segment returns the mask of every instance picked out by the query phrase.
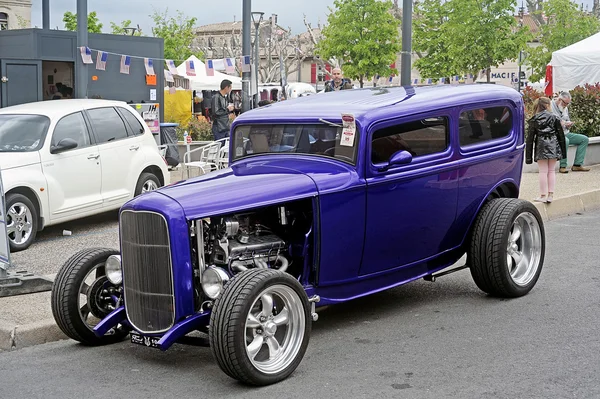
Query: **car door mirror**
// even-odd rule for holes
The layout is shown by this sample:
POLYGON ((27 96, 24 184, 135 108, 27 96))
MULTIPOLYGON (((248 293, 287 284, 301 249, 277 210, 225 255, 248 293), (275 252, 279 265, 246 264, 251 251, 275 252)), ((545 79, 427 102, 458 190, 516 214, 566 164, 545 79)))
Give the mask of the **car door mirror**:
POLYGON ((63 152, 72 149, 77 148, 78 144, 75 140, 68 138, 67 138, 60 140, 55 146, 50 147, 50 153, 55 154, 63 152))
POLYGON ((391 167, 395 166, 404 165, 408 164, 412 162, 413 157, 411 153, 405 150, 401 150, 396 152, 392 155, 388 161, 387 165, 379 169, 379 171, 388 171, 391 167))

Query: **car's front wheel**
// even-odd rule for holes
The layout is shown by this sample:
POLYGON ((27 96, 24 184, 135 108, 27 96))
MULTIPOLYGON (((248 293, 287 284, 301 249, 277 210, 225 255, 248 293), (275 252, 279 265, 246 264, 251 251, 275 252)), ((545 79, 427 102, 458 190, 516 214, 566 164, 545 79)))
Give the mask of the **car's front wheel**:
POLYGON ((216 300, 211 315, 209 335, 211 350, 221 369, 231 377, 248 384, 261 386, 276 383, 288 377, 299 366, 308 345, 311 328, 310 308, 307 296, 302 286, 290 275, 280 271, 269 269, 251 269, 238 275, 225 287, 224 291, 216 300))
POLYGON ((116 307, 120 299, 120 293, 117 287, 109 282, 105 272, 105 263, 109 256, 118 254, 118 251, 105 248, 94 248, 80 251, 67 260, 58 273, 52 288, 51 301, 52 313, 59 328, 69 337, 85 345, 94 346, 119 342, 130 332, 120 325, 114 328, 102 337, 97 337, 93 331, 94 327, 116 307))
POLYGON ((24 195, 16 193, 11 193, 6 196, 6 224, 10 247, 11 252, 16 252, 26 249, 32 244, 35 239, 38 227, 38 213, 32 201, 24 195))
POLYGON ((545 233, 542 219, 536 207, 528 201, 508 198, 491 199, 482 209, 478 216, 473 229, 469 251, 469 261, 472 277, 479 288, 489 294, 502 297, 519 297, 528 293, 536 284, 540 275, 544 261, 545 249, 545 233))

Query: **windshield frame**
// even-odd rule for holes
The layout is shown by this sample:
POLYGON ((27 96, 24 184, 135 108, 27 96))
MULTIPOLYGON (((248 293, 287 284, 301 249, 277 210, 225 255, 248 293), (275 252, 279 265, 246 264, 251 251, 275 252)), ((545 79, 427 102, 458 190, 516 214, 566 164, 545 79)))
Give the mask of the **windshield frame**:
POLYGON ((45 126, 40 138, 38 145, 34 148, 29 149, 25 150, 13 151, 3 150, 0 146, 0 153, 12 153, 35 152, 40 151, 44 146, 49 130, 51 124, 51 120, 49 116, 41 114, 27 113, 0 113, 0 119, 7 118, 5 117, 12 118, 20 117, 31 118, 39 118, 43 121, 45 126))
MULTIPOLYGON (((293 121, 261 122, 246 121, 235 124, 232 128, 230 143, 231 163, 254 157, 263 156, 294 156, 306 156, 322 158, 339 161, 355 167, 359 164, 360 129, 357 125, 352 150, 353 159, 338 153, 338 157, 334 156, 307 152, 298 152, 278 151, 253 153, 249 153, 239 156, 236 155, 236 150, 238 138, 238 132, 242 129, 250 129, 259 128, 272 129, 277 126, 282 130, 282 134, 286 127, 293 126, 298 127, 303 126, 312 129, 334 129, 336 133, 335 143, 331 148, 349 149, 351 147, 343 147, 338 144, 343 131, 341 119, 338 123, 326 123, 315 121, 305 121, 301 122, 293 121)), ((248 141, 251 139, 242 136, 243 140, 248 141)), ((314 139, 313 135, 308 135, 314 139)), ((311 144, 316 142, 312 140, 311 144)), ((240 134, 245 135, 242 131, 240 134)))

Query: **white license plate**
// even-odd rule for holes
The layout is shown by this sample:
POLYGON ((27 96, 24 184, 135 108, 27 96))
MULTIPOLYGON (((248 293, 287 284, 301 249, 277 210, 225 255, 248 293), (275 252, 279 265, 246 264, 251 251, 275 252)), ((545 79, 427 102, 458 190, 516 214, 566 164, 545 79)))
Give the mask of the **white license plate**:
POLYGON ((131 342, 137 344, 147 346, 147 347, 158 348, 158 343, 160 339, 160 337, 152 337, 144 336, 134 333, 130 333, 131 338, 131 342))

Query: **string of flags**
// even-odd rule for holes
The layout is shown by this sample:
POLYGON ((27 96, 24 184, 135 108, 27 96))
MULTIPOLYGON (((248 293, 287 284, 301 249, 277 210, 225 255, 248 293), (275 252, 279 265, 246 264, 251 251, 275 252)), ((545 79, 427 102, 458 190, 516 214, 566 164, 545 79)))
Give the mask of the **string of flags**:
MULTIPOLYGON (((154 64, 154 60, 164 61, 166 65, 165 74, 165 79, 169 82, 174 82, 174 76, 180 76, 174 60, 169 59, 151 58, 114 53, 95 49, 90 49, 87 45, 79 48, 83 64, 93 64, 92 55, 92 51, 96 51, 96 69, 105 71, 109 54, 120 57, 120 73, 129 75, 132 58, 143 59, 146 75, 155 75, 154 64)), ((214 71, 224 71, 229 74, 234 74, 236 71, 236 58, 225 58, 221 59, 210 59, 206 61, 205 66, 207 76, 214 76, 214 71)), ((251 72, 251 56, 241 56, 239 59, 239 66, 242 72, 251 72)), ((196 76, 196 67, 193 60, 185 60, 185 74, 188 76, 196 76)))

